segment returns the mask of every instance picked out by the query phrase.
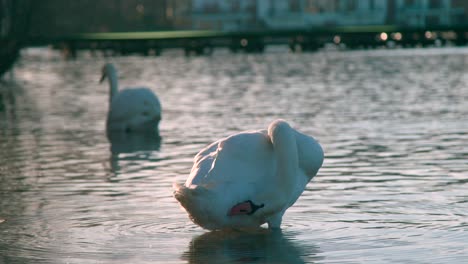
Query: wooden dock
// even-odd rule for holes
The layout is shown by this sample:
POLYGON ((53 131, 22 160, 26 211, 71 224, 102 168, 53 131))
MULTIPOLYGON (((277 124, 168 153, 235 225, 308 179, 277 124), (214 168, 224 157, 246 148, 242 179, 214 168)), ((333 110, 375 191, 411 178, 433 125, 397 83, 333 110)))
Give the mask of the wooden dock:
POLYGON ((323 47, 328 43, 351 49, 362 48, 390 47, 441 46, 448 44, 459 46, 467 45, 468 39, 468 26, 414 28, 385 25, 380 26, 325 27, 295 30, 274 30, 234 32, 199 30, 173 31, 139 32, 84 33, 65 36, 59 38, 33 37, 27 41, 26 46, 50 45, 63 51, 73 57, 81 50, 99 51, 111 55, 125 55, 129 54, 152 55, 159 55, 163 50, 176 48, 183 49, 187 55, 194 54, 198 55, 209 54, 215 49, 221 47, 228 48, 233 52, 261 52, 269 45, 287 45, 292 52, 303 51, 315 51, 323 47))

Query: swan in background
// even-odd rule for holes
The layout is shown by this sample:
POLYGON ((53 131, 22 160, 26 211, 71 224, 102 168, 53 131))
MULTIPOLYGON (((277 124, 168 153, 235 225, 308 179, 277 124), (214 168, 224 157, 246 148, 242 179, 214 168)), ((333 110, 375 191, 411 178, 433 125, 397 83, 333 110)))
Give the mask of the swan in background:
POLYGON ((102 76, 100 80, 101 84, 108 77, 110 87, 109 106, 106 125, 107 133, 116 132, 154 132, 159 138, 159 131, 158 126, 161 119, 161 107, 160 102, 157 97, 149 88, 143 87, 126 88, 119 91, 118 86, 118 80, 117 71, 112 63, 106 63, 102 69, 102 76))
POLYGON ((299 132, 291 127, 286 121, 276 120, 270 124, 267 130, 252 131, 239 133, 216 141, 200 151, 195 157, 191 172, 185 184, 174 183, 174 196, 185 209, 193 222, 204 228, 211 230, 232 228, 237 229, 254 228, 268 222, 268 227, 273 229, 280 228, 283 215, 288 208, 293 205, 303 191, 307 184, 317 173, 323 162, 324 157, 322 148, 315 139, 299 132))

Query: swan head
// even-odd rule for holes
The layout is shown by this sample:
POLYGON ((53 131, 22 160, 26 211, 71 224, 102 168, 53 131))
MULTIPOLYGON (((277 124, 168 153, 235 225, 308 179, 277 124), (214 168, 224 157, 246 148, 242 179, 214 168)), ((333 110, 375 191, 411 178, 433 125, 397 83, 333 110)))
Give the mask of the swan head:
POLYGON ((234 202, 227 194, 222 200, 218 189, 213 186, 192 186, 188 187, 178 183, 174 183, 174 196, 189 215, 189 218, 196 224, 206 229, 211 230, 238 228, 242 229, 247 228, 258 227, 267 221, 267 216, 262 213, 264 205, 251 200, 239 203, 234 202))
POLYGON ((102 83, 109 75, 114 74, 116 73, 116 69, 112 63, 107 63, 103 65, 101 72, 101 77, 99 82, 102 83))

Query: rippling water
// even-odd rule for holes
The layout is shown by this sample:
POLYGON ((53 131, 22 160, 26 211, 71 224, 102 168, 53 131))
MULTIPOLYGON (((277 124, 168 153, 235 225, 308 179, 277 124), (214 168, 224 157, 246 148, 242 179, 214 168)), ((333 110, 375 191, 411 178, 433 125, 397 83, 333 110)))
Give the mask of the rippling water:
POLYGON ((258 55, 216 53, 209 57, 185 57, 177 53, 154 58, 130 57, 109 59, 119 68, 121 84, 150 86, 159 96, 163 107, 160 143, 140 136, 107 141, 104 130, 109 87, 97 83, 104 59, 83 57, 75 61, 64 61, 48 51, 26 51, 15 71, 16 80, 0 83, 0 263, 364 263, 462 263, 468 259, 468 117, 468 49, 422 49, 294 54, 275 52, 258 55), (299 130, 315 136, 323 146, 326 156, 323 167, 295 205, 285 213, 282 233, 270 233, 261 230, 253 233, 208 232, 192 224, 172 196, 172 182, 185 180, 191 168, 193 156, 204 146, 221 137, 244 130, 265 128, 275 118, 284 118, 299 130))

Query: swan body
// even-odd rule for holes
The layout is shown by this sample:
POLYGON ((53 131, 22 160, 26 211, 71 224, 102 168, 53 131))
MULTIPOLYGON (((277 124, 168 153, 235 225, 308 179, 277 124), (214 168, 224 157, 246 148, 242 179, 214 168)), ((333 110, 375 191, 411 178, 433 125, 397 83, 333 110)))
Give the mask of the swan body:
POLYGON ((115 132, 154 132, 159 136, 158 126, 161 119, 161 105, 158 98, 149 88, 141 87, 126 88, 119 91, 118 86, 118 81, 117 72, 113 64, 108 63, 103 66, 102 73, 101 82, 107 77, 109 80, 110 91, 109 102, 109 109, 107 117, 106 128, 108 133, 115 132))
POLYGON ((249 131, 240 133, 218 140, 200 151, 195 157, 191 172, 185 184, 174 184, 174 196, 185 209, 193 222, 204 228, 211 230, 230 228, 247 228, 258 227, 264 223, 268 223, 269 228, 280 228, 283 214, 299 197, 308 183, 317 173, 323 162, 323 150, 316 140, 290 127, 288 123, 282 120, 276 120, 269 125, 268 130, 249 131))

